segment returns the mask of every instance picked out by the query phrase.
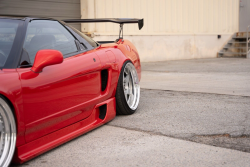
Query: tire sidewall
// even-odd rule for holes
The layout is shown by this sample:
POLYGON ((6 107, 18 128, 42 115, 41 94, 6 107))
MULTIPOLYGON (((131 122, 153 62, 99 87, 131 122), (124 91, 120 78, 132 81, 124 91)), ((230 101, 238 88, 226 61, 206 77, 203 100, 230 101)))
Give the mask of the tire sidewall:
POLYGON ((129 60, 128 60, 124 62, 122 67, 120 73, 118 81, 116 93, 117 105, 118 114, 129 115, 134 113, 138 107, 135 109, 134 110, 130 108, 126 101, 124 92, 123 83, 123 75, 125 68, 128 63, 131 63, 134 67, 134 64, 129 60), (119 100, 120 98, 120 102, 119 100), (121 111, 122 110, 124 111, 121 111))

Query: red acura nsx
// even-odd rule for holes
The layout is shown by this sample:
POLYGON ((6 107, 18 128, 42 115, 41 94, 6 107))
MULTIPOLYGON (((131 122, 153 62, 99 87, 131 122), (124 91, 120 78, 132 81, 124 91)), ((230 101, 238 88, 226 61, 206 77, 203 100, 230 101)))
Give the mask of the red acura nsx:
POLYGON ((116 114, 133 114, 136 110, 138 106, 140 97, 140 87, 139 83, 141 76, 141 68, 139 55, 137 50, 131 42, 123 39, 123 24, 138 23, 139 29, 143 28, 143 19, 81 19, 60 21, 48 18, 40 18, 26 17, 22 18, 4 17, 0 17, 0 135, 0 167, 7 167, 11 162, 16 163, 22 163, 78 136, 106 123, 114 118, 116 114), (101 41, 97 42, 85 35, 66 23, 87 23, 89 22, 111 22, 120 24, 119 38, 114 41, 101 41))

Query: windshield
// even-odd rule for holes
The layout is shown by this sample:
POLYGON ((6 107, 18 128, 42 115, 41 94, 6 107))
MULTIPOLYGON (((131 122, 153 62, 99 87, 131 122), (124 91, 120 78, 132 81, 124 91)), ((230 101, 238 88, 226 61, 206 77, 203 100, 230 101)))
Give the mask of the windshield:
POLYGON ((0 19, 0 67, 2 67, 4 66, 7 59, 11 51, 13 45, 17 30, 19 22, 17 21, 19 20, 5 19, 0 19))

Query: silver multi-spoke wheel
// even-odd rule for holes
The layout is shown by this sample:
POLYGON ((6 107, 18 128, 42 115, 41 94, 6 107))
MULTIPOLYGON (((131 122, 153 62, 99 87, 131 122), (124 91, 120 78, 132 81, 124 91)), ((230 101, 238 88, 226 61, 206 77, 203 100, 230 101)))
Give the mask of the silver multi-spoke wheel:
POLYGON ((130 109, 134 110, 138 107, 140 96, 140 89, 139 80, 136 69, 135 68, 133 64, 129 62, 130 63, 127 63, 124 69, 123 74, 123 83, 124 95, 127 103, 130 109))
POLYGON ((116 110, 117 114, 125 115, 129 115, 134 113, 136 110, 138 106, 140 97, 140 91, 139 78, 137 72, 137 71, 132 63, 133 62, 127 61, 123 64, 123 66, 121 70, 117 86, 116 95, 116 110))
POLYGON ((10 163, 15 150, 16 138, 16 126, 14 117, 11 109, 7 103, 1 97, 0 99, 0 166, 3 167, 7 167, 10 163))

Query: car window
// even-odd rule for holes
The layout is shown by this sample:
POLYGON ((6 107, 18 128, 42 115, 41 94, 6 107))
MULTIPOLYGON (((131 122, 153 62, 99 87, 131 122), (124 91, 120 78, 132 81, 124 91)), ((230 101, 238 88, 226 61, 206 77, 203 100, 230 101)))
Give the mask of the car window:
POLYGON ((52 49, 61 51, 65 58, 66 56, 67 58, 67 54, 77 52, 77 47, 75 42, 75 38, 57 21, 47 20, 34 20, 29 23, 27 30, 25 41, 23 47, 28 54, 31 62, 31 64, 33 64, 37 51, 44 49, 52 49))
POLYGON ((0 20, 0 67, 3 67, 9 55, 15 38, 19 22, 15 20, 1 19, 0 20))
POLYGON ((72 26, 67 25, 72 29, 79 35, 87 41, 91 46, 95 48, 96 46, 97 48, 97 43, 91 38, 86 35, 78 30, 72 26))

